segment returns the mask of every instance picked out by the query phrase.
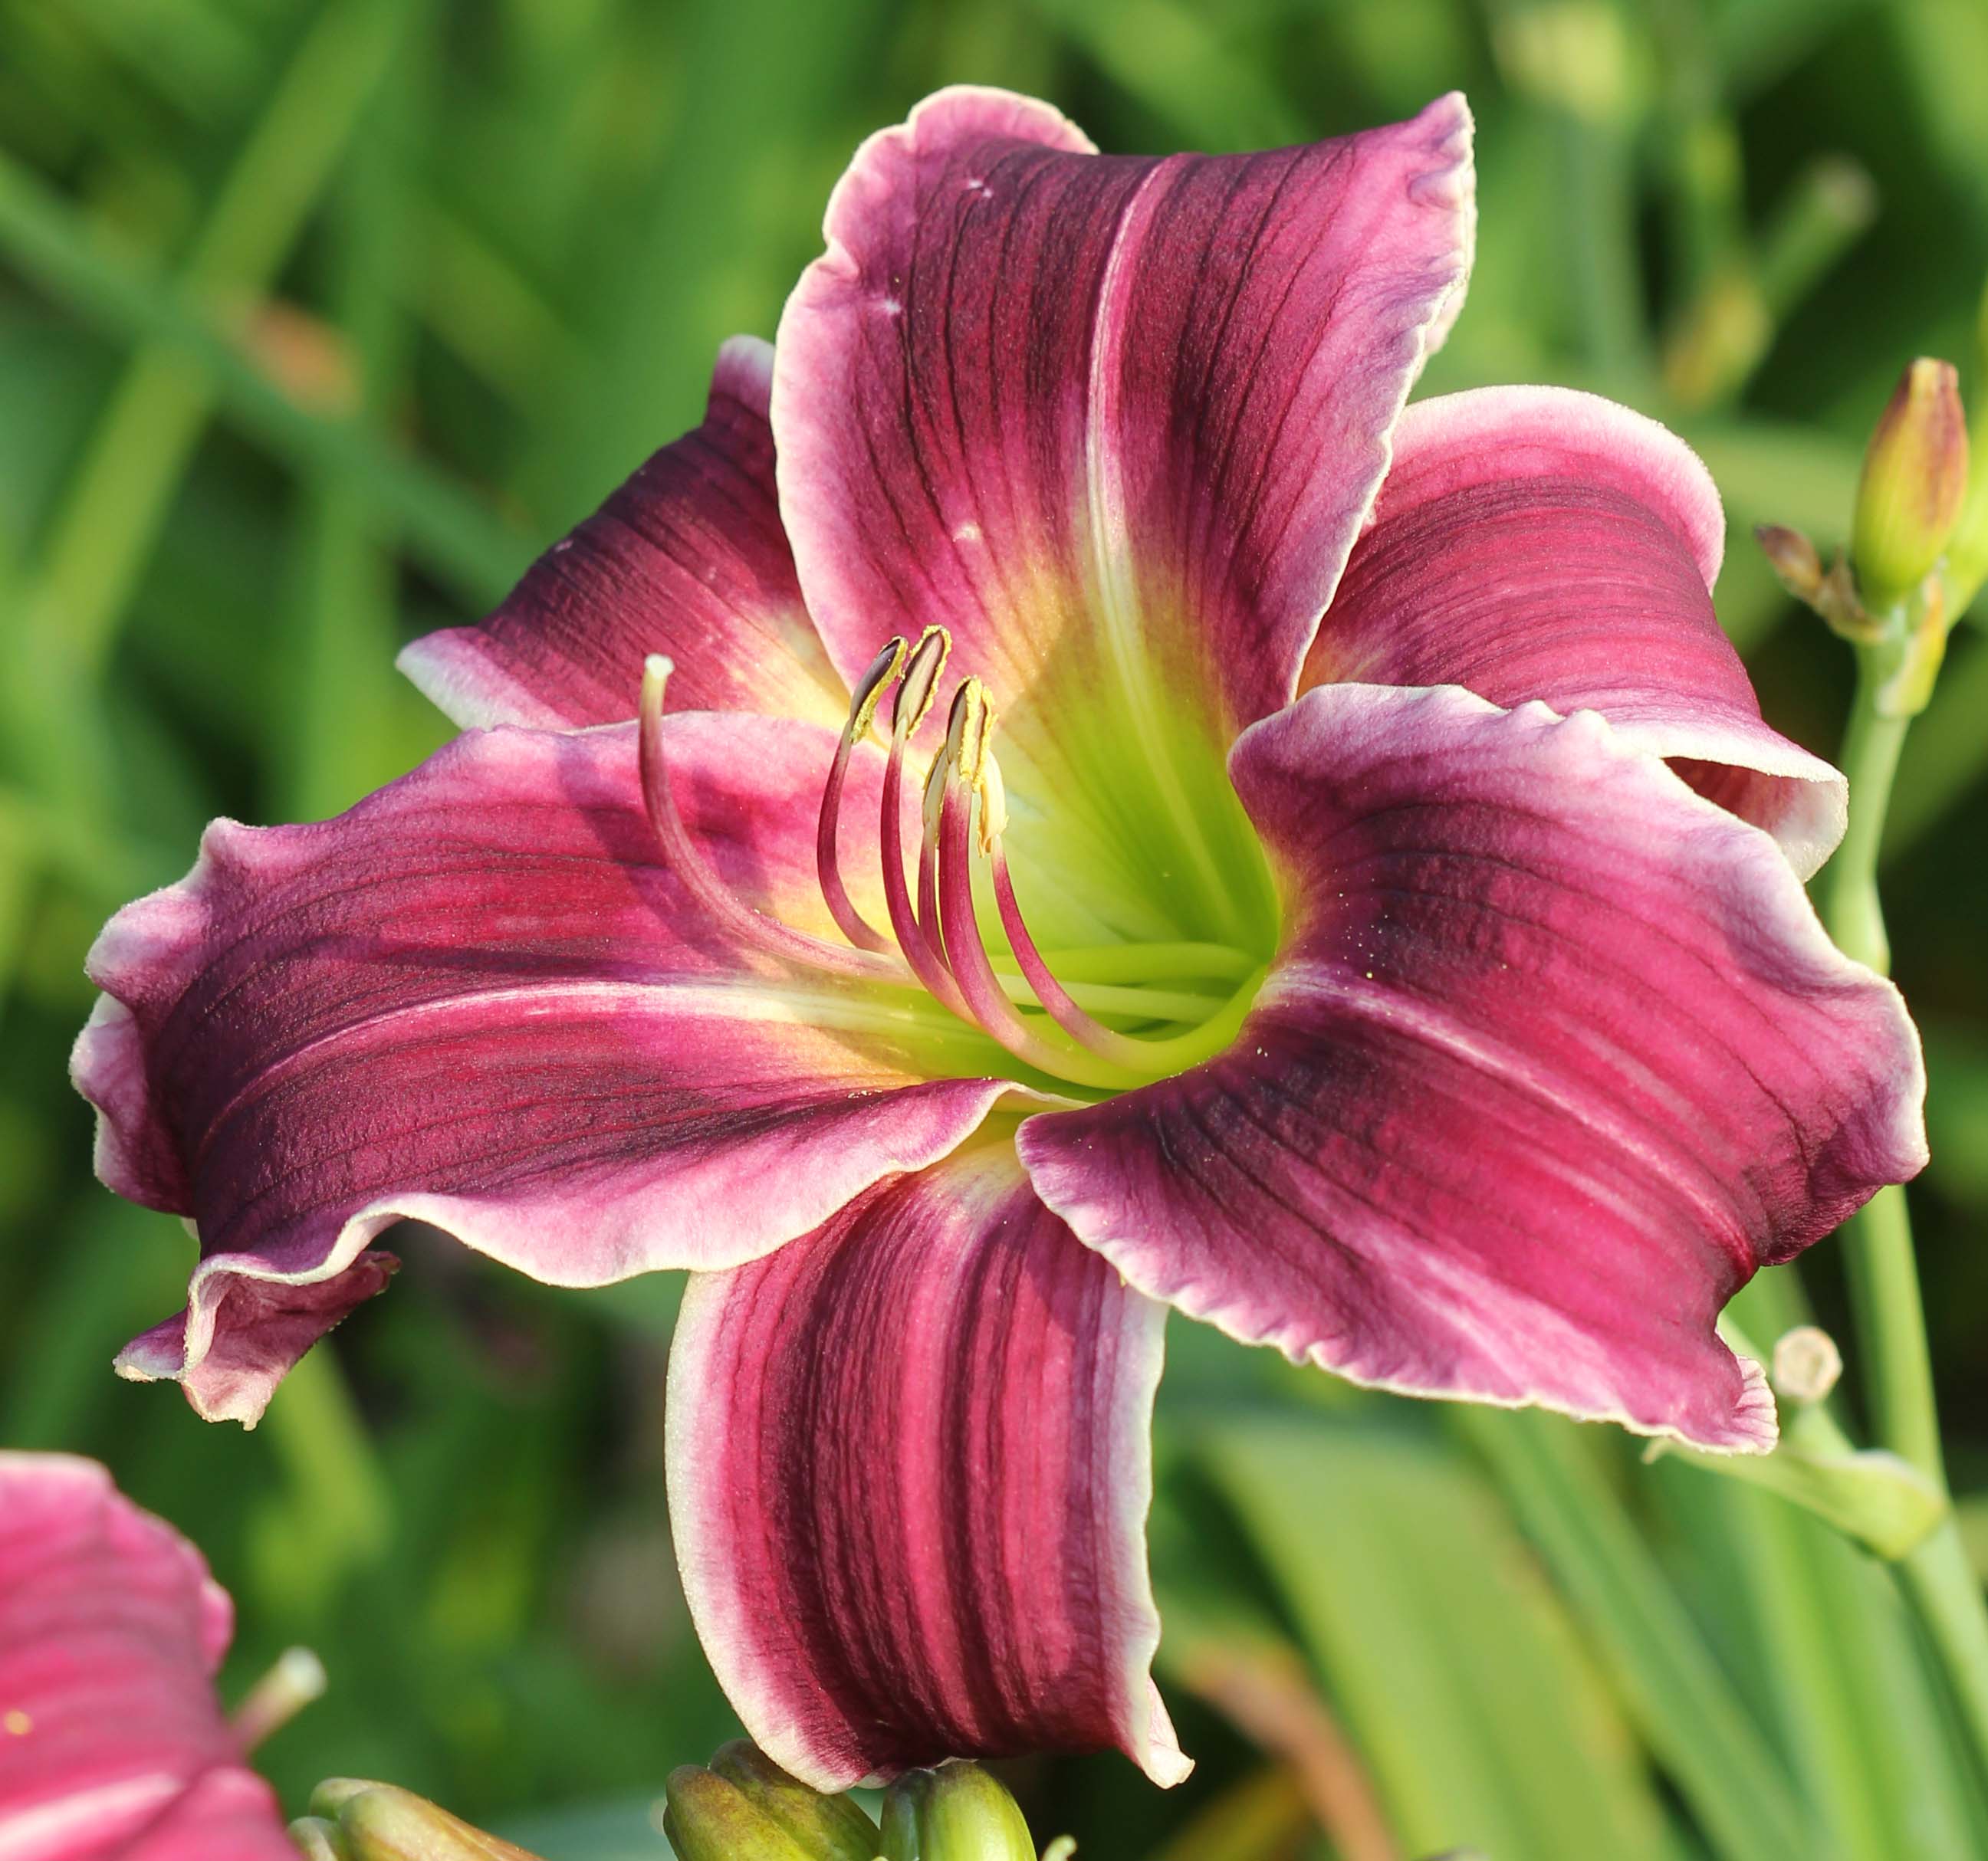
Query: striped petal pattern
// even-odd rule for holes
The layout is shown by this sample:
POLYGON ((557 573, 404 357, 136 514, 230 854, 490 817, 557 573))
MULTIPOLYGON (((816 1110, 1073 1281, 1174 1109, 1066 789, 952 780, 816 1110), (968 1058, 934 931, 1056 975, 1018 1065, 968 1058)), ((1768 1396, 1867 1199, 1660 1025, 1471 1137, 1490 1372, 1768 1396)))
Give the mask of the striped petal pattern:
POLYGON ((1774 1409, 1756 1367, 1740 1364, 1713 1330, 1719 1311, 1760 1266, 1790 1258, 1925 1160, 1919 1043, 1895 988, 1834 951, 1774 843, 1704 799, 1591 711, 1563 721, 1542 704, 1505 712, 1464 691, 1325 686, 1243 736, 1232 761, 1238 789, 1280 873, 1286 946, 1236 1046, 1206 1066, 1092 1107, 1031 1119, 1019 1150, 1044 1201, 1141 1289, 1231 1332, 1366 1383, 1415 1393, 1545 1406, 1723 1450, 1764 1450, 1774 1439, 1774 1409))
MULTIPOLYGON (((100 1172, 123 1194, 194 1220, 203 1249, 186 1313, 137 1341, 120 1361, 127 1376, 179 1379, 203 1414, 253 1421, 280 1376, 318 1334, 384 1285, 390 1265, 370 1244, 396 1221, 421 1220, 546 1282, 592 1285, 661 1267, 730 1265, 807 1231, 880 1176, 945 1155, 1006 1089, 965 1033, 934 1011, 937 1060, 915 1049, 901 995, 795 973, 715 924, 661 862, 641 802, 634 734, 629 728, 572 735, 510 730, 471 733, 335 822, 260 831, 217 822, 190 877, 119 914, 92 953, 90 974, 106 994, 76 1049, 76 1082, 100 1109, 100 1172)), ((688 713, 671 724, 672 785, 691 834, 737 894, 792 920, 829 927, 815 879, 813 804, 833 748, 830 733, 794 722, 688 713)), ((867 751, 850 772, 853 817, 877 818, 881 758, 867 751)))
POLYGON ((688 1594, 705 1650, 749 1733, 779 1764, 820 1789, 959 1756, 1117 1747, 1164 1784, 1187 1771, 1148 1671, 1159 1631, 1144 1570, 1144 1520, 1150 1492, 1149 1417, 1161 1366, 1163 1309, 1130 1289, 1036 1201, 1006 1143, 985 1143, 935 1167, 877 1186, 818 1231, 756 1264, 692 1278, 671 1350, 667 1443, 672 1521, 688 1594))
POLYGON ((1394 459, 1371 527, 1362 537, 1304 669, 1303 685, 1354 680, 1408 687, 1453 683, 1503 706, 1540 700, 1564 714, 1587 708, 1608 716, 1621 741, 1668 760, 1694 788, 1776 836, 1801 876, 1810 876, 1841 837, 1847 803, 1842 775, 1768 727, 1740 659, 1716 619, 1710 596, 1723 549, 1723 518, 1716 488, 1694 453, 1666 429, 1612 402, 1562 388, 1495 388, 1439 397, 1408 409, 1395 432, 1394 459))

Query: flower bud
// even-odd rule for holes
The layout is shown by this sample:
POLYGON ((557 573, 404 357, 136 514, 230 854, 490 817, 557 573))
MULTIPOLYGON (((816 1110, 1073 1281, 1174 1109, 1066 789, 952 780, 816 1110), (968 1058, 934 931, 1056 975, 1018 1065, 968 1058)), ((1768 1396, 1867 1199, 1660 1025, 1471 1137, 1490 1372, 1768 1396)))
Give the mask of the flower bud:
POLYGON ((287 1832, 305 1861, 351 1861, 350 1853, 336 1823, 313 1815, 292 1822, 287 1832))
POLYGON ((1868 605, 1885 607, 1910 593, 1936 564, 1958 523, 1968 482, 1968 441, 1956 370, 1948 363, 1921 357, 1909 365, 1875 429, 1866 454, 1853 523, 1852 552, 1858 580, 1868 605))
POLYGON ((935 1770, 909 1771, 892 1785, 885 1799, 882 1823, 884 1861, 1036 1861, 1036 1849, 1026 1822, 1010 1794, 992 1775, 976 1763, 955 1761, 935 1770))
POLYGON ((712 1758, 708 1769, 739 1791, 757 1810, 773 1822, 814 1861, 876 1861, 878 1849, 877 1827, 850 1797, 824 1795, 806 1786, 783 1770, 749 1741, 742 1739, 725 1745, 712 1758))
POLYGON ((817 1854, 790 1838, 778 1822, 757 1805, 735 1783, 697 1766, 684 1766, 672 1772, 668 1781, 663 1829, 680 1861, 819 1861, 817 1854))
POLYGON ((321 1784, 311 1798, 311 1815, 292 1826, 292 1836, 310 1861, 539 1861, 528 1852, 472 1827, 427 1800, 394 1786, 357 1779, 334 1778, 321 1784))

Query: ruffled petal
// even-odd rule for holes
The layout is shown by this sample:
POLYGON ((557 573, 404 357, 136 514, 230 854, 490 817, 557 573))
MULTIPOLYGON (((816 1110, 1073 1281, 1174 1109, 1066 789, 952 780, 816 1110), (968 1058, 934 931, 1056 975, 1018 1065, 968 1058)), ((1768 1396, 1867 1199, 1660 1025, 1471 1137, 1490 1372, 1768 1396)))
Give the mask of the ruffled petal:
POLYGON ((1723 517, 1713 481, 1689 448, 1662 426, 1605 399, 1558 387, 1477 390, 1419 403, 1404 413, 1371 528, 1361 537, 1303 671, 1303 686, 1349 680, 1408 686, 1459 684, 1503 706, 1537 698, 1564 714, 1587 708, 1608 716, 1622 741, 1668 758, 1699 792, 1774 834, 1803 877, 1817 869, 1843 833, 1846 787, 1840 773, 1768 728, 1740 658, 1716 620, 1709 595, 1723 549, 1723 517))
POLYGON ((1425 352, 1454 309, 1468 269, 1472 211, 1469 115, 1459 96, 1443 97, 1409 123, 1310 147, 1245 157, 1105 158, 1050 106, 995 90, 946 90, 864 144, 829 204, 826 254, 803 275, 779 326, 773 404, 782 508, 810 606, 837 667, 853 680, 888 635, 943 623, 954 634, 956 666, 983 677, 999 709, 1010 792, 1095 813, 1100 837, 1137 832, 1153 782, 1124 779, 1129 758, 1159 756, 1185 790, 1221 782, 1222 757, 1236 728, 1287 702, 1307 647, 1387 464, 1388 434, 1425 352))
POLYGON ((674 701, 685 707, 796 716, 839 724, 848 701, 806 613, 777 507, 767 408, 772 351, 764 342, 740 336, 720 350, 703 424, 651 457, 587 521, 538 559, 504 603, 479 625, 431 633, 404 648, 397 663, 414 683, 459 726, 516 724, 556 729, 620 721, 633 718, 644 655, 666 652, 678 661, 674 701))
POLYGON ((238 1745, 215 1700, 211 1680, 232 1634, 232 1609, 197 1552, 174 1531, 119 1495, 100 1465, 65 1455, 0 1453, 0 1854, 21 1861, 295 1861, 271 1789, 242 1764, 238 1745))
POLYGON ((1550 1407, 1721 1449, 1763 1449, 1774 1439, 1773 1408, 1756 1368, 1737 1363, 1713 1331, 1719 1310, 1761 1264, 1787 1259, 1925 1160, 1919 1042, 1895 989, 1833 948, 1772 840, 1707 802, 1592 712, 1563 720, 1539 704, 1506 713, 1456 687, 1420 691, 1324 686, 1241 739, 1231 767, 1286 891, 1287 944, 1235 1047, 1207 1066, 1096 1106, 1030 1119, 1018 1147, 1043 1199, 1141 1289, 1248 1341, 1270 1343, 1357 1380, 1412 1393, 1550 1407))
POLYGON ((747 1730, 779 1764, 830 1791, 950 1757, 1118 1748, 1164 1785, 1188 1771, 1148 1672, 1159 1633, 1144 1556, 1152 1402, 1161 1370, 1164 1309, 1129 1289, 1036 1200, 1006 1143, 986 1143, 873 1189, 816 1232, 749 1266, 691 1278, 671 1349, 667 1447, 671 1519, 687 1592, 705 1650, 747 1730))
MULTIPOLYGON (((661 865, 640 800, 633 730, 472 732, 335 822, 259 830, 217 822, 189 878, 119 913, 93 951, 90 973, 109 997, 77 1044, 76 1082, 101 1111, 99 1168, 120 1194, 194 1218, 203 1248, 186 1319, 140 1339, 120 1363, 131 1376, 178 1376, 202 1413, 253 1420, 280 1375, 316 1335, 384 1283, 389 1261, 367 1248, 396 1221, 421 1220, 546 1282, 594 1285, 663 1266, 729 1266, 809 1231, 880 1176, 946 1154, 1006 1087, 987 1073, 999 1052, 905 991, 793 971, 721 930, 661 865)), ((831 732, 792 721, 687 713, 668 724, 673 785, 690 832, 740 895, 793 924, 830 928, 814 879, 814 803, 834 745, 831 732)), ((854 819, 877 819, 881 758, 866 749, 850 770, 854 819)))

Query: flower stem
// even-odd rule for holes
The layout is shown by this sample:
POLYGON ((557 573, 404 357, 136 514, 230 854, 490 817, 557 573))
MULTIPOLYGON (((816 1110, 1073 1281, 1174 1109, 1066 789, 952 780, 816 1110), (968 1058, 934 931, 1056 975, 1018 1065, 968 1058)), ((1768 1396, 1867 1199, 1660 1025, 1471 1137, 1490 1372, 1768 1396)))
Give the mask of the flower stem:
MULTIPOLYGON (((1848 1224, 1845 1235, 1849 1282, 1875 1430, 1878 1439, 1946 1490, 1930 1356, 1907 1201, 1902 1186, 1883 1187, 1848 1224)), ((1896 671, 1882 647, 1859 649, 1857 691, 1841 758, 1849 785, 1849 816, 1843 843, 1817 883, 1817 903, 1827 929, 1845 953, 1884 973, 1891 958, 1876 875, 1890 793, 1910 718, 1883 702, 1896 671)), ((1939 1657, 1983 1770, 1988 1770, 1988 1606, 1951 1519, 1898 1564, 1901 1588, 1939 1657)))
MULTIPOLYGON (((1882 1188, 1850 1223, 1846 1234, 1848 1267, 1875 1430, 1883 1444, 1939 1481, 1944 1477, 1922 1304, 1904 1190, 1895 1185, 1882 1188)), ((1888 973, 1891 956, 1876 875, 1886 810, 1910 718, 1885 714, 1880 704, 1886 670, 1876 651, 1859 651, 1858 684, 1841 757, 1850 794, 1844 839, 1818 883, 1820 911, 1831 937, 1845 953, 1881 973, 1888 973)))
POLYGON ((1868 650, 1860 653, 1858 687, 1840 758, 1849 786, 1848 816, 1842 843, 1817 880, 1818 909, 1833 939, 1845 953, 1882 973, 1889 973, 1890 954, 1878 886, 1878 863, 1893 785, 1910 718, 1883 714, 1876 698, 1883 675, 1868 650))

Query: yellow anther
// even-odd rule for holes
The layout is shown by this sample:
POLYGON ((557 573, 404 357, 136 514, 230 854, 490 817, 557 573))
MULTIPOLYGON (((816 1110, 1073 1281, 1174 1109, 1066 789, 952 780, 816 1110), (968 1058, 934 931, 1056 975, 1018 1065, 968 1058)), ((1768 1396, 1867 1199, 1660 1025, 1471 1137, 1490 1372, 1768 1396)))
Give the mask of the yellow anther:
POLYGON ((979 790, 992 711, 982 683, 977 676, 969 676, 956 689, 948 722, 947 758, 963 782, 979 790))
MULTIPOLYGON (((991 857, 994 846, 1006 829, 1007 814, 1004 785, 997 761, 990 750, 983 749, 979 779, 975 785, 981 803, 978 836, 982 852, 991 857)), ((986 734, 991 737, 992 719, 990 710, 986 734)))
POLYGON ((928 714, 951 650, 950 633, 942 627, 928 627, 912 650, 894 714, 894 729, 901 729, 908 738, 916 731, 928 714))
POLYGON ((882 649, 857 685, 845 735, 850 742, 860 742, 869 736, 882 695, 902 670, 908 650, 902 637, 894 637, 882 649))

